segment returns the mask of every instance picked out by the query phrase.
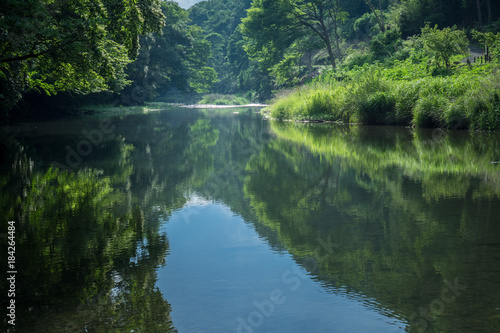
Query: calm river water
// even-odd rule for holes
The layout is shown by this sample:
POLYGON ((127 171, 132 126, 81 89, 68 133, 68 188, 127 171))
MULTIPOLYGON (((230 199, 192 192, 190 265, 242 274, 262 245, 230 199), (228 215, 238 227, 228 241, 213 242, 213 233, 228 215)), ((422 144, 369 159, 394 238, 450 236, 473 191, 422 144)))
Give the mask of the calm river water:
POLYGON ((0 193, 2 284, 2 327, 9 332, 234 332, 238 333, 349 332, 500 332, 500 163, 500 136, 493 134, 318 124, 275 123, 261 118, 257 108, 219 109, 172 109, 146 114, 89 115, 41 122, 23 122, 0 128, 0 193))

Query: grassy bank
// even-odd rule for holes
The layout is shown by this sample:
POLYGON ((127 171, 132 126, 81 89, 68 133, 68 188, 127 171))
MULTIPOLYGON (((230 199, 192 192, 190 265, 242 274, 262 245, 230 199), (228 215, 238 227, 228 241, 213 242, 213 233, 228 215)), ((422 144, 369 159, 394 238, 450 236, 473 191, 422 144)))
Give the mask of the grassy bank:
POLYGON ((400 125, 418 127, 436 127, 457 129, 500 130, 500 74, 495 64, 471 67, 466 66, 440 73, 422 64, 412 64, 408 61, 394 64, 391 68, 385 68, 380 65, 369 65, 339 74, 323 76, 311 84, 298 89, 286 96, 276 100, 267 110, 273 118, 297 120, 324 120, 377 125, 400 125))

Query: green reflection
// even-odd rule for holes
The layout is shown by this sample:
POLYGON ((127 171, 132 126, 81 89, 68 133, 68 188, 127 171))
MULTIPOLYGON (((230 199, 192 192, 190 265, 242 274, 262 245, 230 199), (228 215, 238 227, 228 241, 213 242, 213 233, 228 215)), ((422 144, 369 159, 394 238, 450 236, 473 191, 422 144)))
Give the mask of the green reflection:
POLYGON ((475 190, 474 196, 488 196, 497 197, 500 192, 500 170, 497 163, 500 159, 500 137, 495 134, 456 132, 447 133, 441 130, 419 130, 411 132, 405 129, 397 128, 392 129, 372 127, 290 126, 286 124, 272 123, 272 130, 279 138, 303 144, 313 152, 329 158, 341 157, 346 159, 350 165, 373 178, 381 174, 390 167, 396 167, 404 176, 425 183, 426 199, 455 196, 464 196, 468 187, 460 182, 472 176, 484 181, 480 189, 475 190))
MULTIPOLYGON (((499 138, 491 135, 422 131, 414 132, 404 129, 285 124, 271 123, 272 135, 268 133, 269 125, 251 110, 202 110, 190 113, 135 115, 113 119, 114 132, 75 169, 69 171, 46 167, 53 161, 64 164, 64 145, 75 147, 84 137, 68 135, 38 143, 40 137, 19 137, 1 142, 0 213, 8 219, 17 221, 19 227, 19 293, 19 314, 27 331, 53 332, 72 331, 121 332, 125 331, 164 332, 176 331, 169 317, 170 305, 156 287, 156 269, 168 260, 168 241, 160 232, 160 223, 185 205, 193 191, 207 199, 224 203, 254 226, 258 233, 275 249, 287 251, 329 290, 364 294, 379 303, 370 305, 388 316, 398 316, 409 321, 411 332, 419 332, 425 326, 433 332, 467 332, 466 326, 480 332, 498 331, 498 259, 500 179, 498 165, 490 162, 500 161, 499 138), (457 295, 444 292, 448 300, 443 311, 430 311, 429 306, 440 300, 447 281, 453 284, 455 280, 468 288, 457 295)), ((84 128, 99 128, 92 120, 84 128)))
MULTIPOLYGON (((51 142, 50 131, 52 127, 47 125, 46 142, 40 142, 38 137, 23 136, 2 140, 0 152, 2 158, 0 182, 0 213, 8 220, 17 221, 17 271, 17 331, 49 332, 83 331, 110 332, 175 332, 170 316, 170 306, 156 286, 156 268, 164 264, 168 248, 167 236, 160 233, 160 223, 174 210, 181 208, 188 199, 189 184, 202 182, 213 167, 213 154, 206 153, 217 141, 218 131, 213 129, 209 121, 188 119, 175 124, 155 116, 142 119, 138 127, 137 116, 129 116, 127 120, 114 118, 114 134, 102 139, 103 143, 92 147, 92 154, 82 160, 78 168, 68 170, 42 167, 52 162, 64 166, 65 155, 53 153, 66 150, 58 142, 63 142, 70 147, 75 147, 86 138, 67 135, 51 142)), ((98 123, 91 119, 83 124, 85 128, 98 128, 98 123)), ((6 261, 5 253, 1 253, 1 261, 6 261)), ((0 232, 7 232, 5 222, 0 232)))
MULTIPOLYGON (((193 117, 166 118, 158 113, 147 117, 132 115, 116 117, 108 121, 113 132, 99 137, 99 143, 92 145, 90 153, 73 158, 70 167, 66 166, 68 146, 75 152, 88 137, 76 133, 92 131, 100 126, 99 118, 90 118, 65 124, 71 131, 60 131, 58 139, 51 136, 55 126, 50 123, 40 123, 36 136, 20 135, 4 139, 0 145, 1 169, 0 214, 17 223, 17 269, 19 273, 17 281, 17 331, 44 332, 90 331, 97 332, 176 332, 170 317, 170 306, 156 286, 156 269, 164 264, 168 249, 166 235, 160 233, 160 224, 188 201, 191 188, 204 183, 213 172, 214 156, 212 149, 218 142, 219 130, 215 129, 210 120, 193 117), (45 167, 53 163, 67 168, 45 167)), ((8 231, 4 223, 1 232, 8 231)), ((0 259, 6 261, 5 252, 0 259)), ((8 327, 5 321, 1 325, 8 327)))
POLYGON ((304 125, 272 123, 271 128, 277 137, 248 162, 246 169, 249 173, 245 180, 244 191, 261 224, 274 230, 289 252, 320 281, 335 288, 351 289, 376 299, 380 308, 409 321, 411 332, 429 331, 438 332, 469 332, 472 324, 477 332, 499 331, 497 304, 500 294, 496 286, 500 273, 491 265, 500 254, 498 243, 500 236, 499 220, 500 174, 494 161, 498 160, 500 139, 477 134, 414 132, 404 129, 304 125))
POLYGON ((135 330, 153 332, 175 332, 169 318, 170 306, 155 287, 156 275, 154 269, 163 263, 168 246, 165 236, 158 233, 159 225, 138 206, 130 207, 126 193, 117 189, 121 180, 131 177, 130 157, 130 145, 123 144, 116 164, 119 171, 111 176, 105 176, 104 172, 85 168, 73 172, 51 168, 45 171, 36 169, 34 163, 26 154, 23 146, 10 139, 9 148, 3 147, 4 156, 12 161, 12 167, 0 177, 1 188, 0 211, 11 220, 16 221, 16 268, 18 272, 16 283, 17 320, 16 331, 49 332, 83 331, 118 332, 135 330))

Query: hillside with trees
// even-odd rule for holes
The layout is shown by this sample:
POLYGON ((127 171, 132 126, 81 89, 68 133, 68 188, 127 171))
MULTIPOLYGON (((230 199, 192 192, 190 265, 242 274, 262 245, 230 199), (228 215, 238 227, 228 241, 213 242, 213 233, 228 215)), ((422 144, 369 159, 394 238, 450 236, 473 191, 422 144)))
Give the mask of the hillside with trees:
MULTIPOLYGON (((458 78, 468 81, 496 72, 500 43, 500 4, 489 0, 317 0, 313 1, 297 0, 211 0, 199 2, 188 10, 182 9, 174 1, 146 0, 124 4, 108 0, 94 1, 91 5, 83 1, 25 1, 3 0, 0 28, 0 98, 3 112, 36 104, 69 107, 80 104, 140 105, 149 101, 172 101, 175 95, 181 102, 184 94, 196 94, 200 100, 203 94, 237 94, 253 101, 268 101, 274 96, 288 94, 287 89, 342 81, 347 85, 370 79, 367 75, 397 80, 392 83, 398 87, 406 85, 408 77, 425 79, 458 78), (471 44, 476 53, 466 61, 471 44)), ((331 100, 314 107, 312 115, 303 111, 271 112, 276 117, 362 121, 364 117, 357 111, 336 109, 325 118, 323 109, 331 109, 331 100)), ((400 98, 393 96, 383 98, 378 94, 364 104, 376 104, 376 108, 390 107, 396 111, 400 98)), ((408 124, 409 116, 401 112, 390 121, 377 118, 376 122, 408 124)), ((493 83, 493 90, 482 104, 493 104, 486 109, 494 109, 497 88, 493 83)), ((443 119, 423 121, 442 125, 443 119)), ((468 117, 467 124, 459 127, 469 127, 472 120, 468 117)), ((410 110, 414 121, 415 106, 410 110)))
POLYGON ((0 106, 4 116, 9 109, 31 107, 38 104, 65 107, 74 107, 75 103, 107 103, 134 105, 150 100, 169 89, 184 91, 206 92, 216 79, 216 72, 206 64, 210 56, 210 44, 198 26, 190 24, 187 11, 181 8, 174 1, 144 0, 133 2, 119 2, 108 0, 88 1, 47 1, 41 0, 21 1, 7 0, 2 2, 2 9, 0 25, 0 106))

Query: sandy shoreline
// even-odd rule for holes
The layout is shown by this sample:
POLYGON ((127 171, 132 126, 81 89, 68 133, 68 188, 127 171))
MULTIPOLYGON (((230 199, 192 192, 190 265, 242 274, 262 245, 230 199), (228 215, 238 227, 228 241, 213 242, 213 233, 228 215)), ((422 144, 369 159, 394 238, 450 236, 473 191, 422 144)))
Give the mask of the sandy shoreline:
POLYGON ((266 104, 255 104, 235 105, 220 105, 200 104, 194 104, 190 105, 180 104, 175 104, 175 106, 183 107, 188 108, 211 108, 216 109, 233 108, 254 107, 264 107, 269 106, 266 104))

